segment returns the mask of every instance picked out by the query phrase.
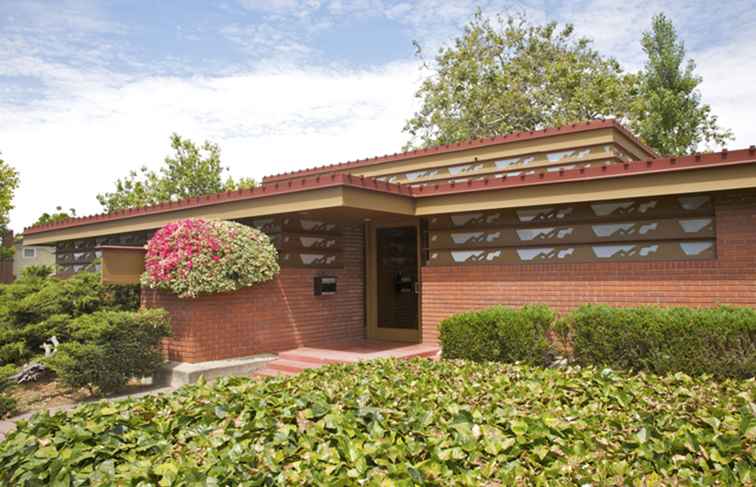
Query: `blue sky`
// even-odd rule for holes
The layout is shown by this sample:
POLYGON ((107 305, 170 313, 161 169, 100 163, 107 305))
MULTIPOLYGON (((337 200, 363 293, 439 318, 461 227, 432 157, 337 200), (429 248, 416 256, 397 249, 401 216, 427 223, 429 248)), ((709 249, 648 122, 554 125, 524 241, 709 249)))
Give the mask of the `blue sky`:
POLYGON ((578 32, 593 39, 597 49, 618 59, 630 71, 643 64, 638 38, 655 12, 665 11, 675 22, 704 80, 701 91, 724 125, 735 131, 736 140, 728 146, 737 148, 756 143, 752 111, 756 104, 756 6, 753 1, 699 2, 677 0, 638 2, 601 0, 559 1, 443 0, 228 0, 217 2, 186 1, 0 0, 0 153, 21 172, 21 184, 11 216, 11 227, 19 230, 58 205, 76 208, 81 215, 100 211, 95 194, 110 189, 115 178, 144 165, 156 167, 169 152, 169 134, 174 131, 197 140, 209 139, 222 145, 224 163, 234 175, 256 177, 309 166, 395 152, 407 141, 401 127, 418 105, 413 95, 424 74, 414 55, 413 40, 419 41, 429 53, 454 37, 478 6, 487 14, 524 13, 534 22, 573 22, 578 32))

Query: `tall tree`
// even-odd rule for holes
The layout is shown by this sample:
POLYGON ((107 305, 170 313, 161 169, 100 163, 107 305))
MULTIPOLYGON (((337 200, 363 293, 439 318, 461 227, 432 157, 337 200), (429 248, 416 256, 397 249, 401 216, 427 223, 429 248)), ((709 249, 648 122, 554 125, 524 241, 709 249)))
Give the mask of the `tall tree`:
POLYGON ((631 110, 631 128, 646 142, 662 154, 679 155, 694 151, 700 143, 722 145, 733 138, 731 131, 721 128, 709 105, 702 102, 701 95, 697 88, 703 79, 694 73, 696 63, 691 59, 685 61, 686 53, 684 44, 679 38, 673 23, 663 14, 653 16, 651 30, 643 33, 641 43, 647 58, 644 68, 639 77, 638 93, 631 110))
POLYGON ((67 211, 63 211, 62 206, 57 206, 55 212, 49 213, 46 212, 41 215, 33 225, 39 225, 53 223, 65 220, 76 216, 76 210, 73 208, 71 208, 67 211))
MULTIPOLYGON (((451 143, 462 140, 561 125, 601 117, 624 117, 629 107, 634 76, 625 74, 616 60, 602 56, 592 48, 588 39, 576 37, 572 25, 559 26, 555 23, 531 26, 523 16, 486 18, 478 11, 461 36, 455 39, 452 46, 441 48, 430 67, 432 74, 421 85, 415 96, 423 101, 421 108, 403 127, 412 137, 406 148, 451 143)), ((423 56, 418 45, 418 55, 423 56)))
POLYGON ((98 194, 97 199, 107 212, 111 212, 122 209, 144 206, 241 188, 254 186, 255 182, 247 177, 236 181, 230 176, 223 180, 223 172, 229 170, 221 166, 220 157, 220 149, 218 145, 207 141, 200 146, 191 141, 174 133, 171 137, 171 147, 175 152, 173 156, 166 157, 163 165, 157 173, 142 166, 139 172, 131 171, 128 177, 116 181, 116 188, 114 192, 98 194))
POLYGON ((12 202, 14 193, 18 186, 19 182, 18 174, 15 169, 0 158, 0 234, 2 234, 9 221, 9 212, 13 207, 12 202))

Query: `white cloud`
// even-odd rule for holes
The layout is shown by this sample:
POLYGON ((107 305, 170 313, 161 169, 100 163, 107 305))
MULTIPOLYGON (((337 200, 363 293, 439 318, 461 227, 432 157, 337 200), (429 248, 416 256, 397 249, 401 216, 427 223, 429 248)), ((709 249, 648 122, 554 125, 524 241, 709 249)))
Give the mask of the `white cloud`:
POLYGON ((319 0, 238 0, 241 6, 248 9, 253 10, 272 12, 315 9, 319 8, 320 4, 319 0))
POLYGON ((242 26, 233 24, 223 28, 221 32, 225 37, 234 42, 250 54, 257 54, 262 53, 266 56, 274 56, 278 55, 297 58, 311 54, 315 51, 296 35, 293 35, 283 29, 269 24, 248 25, 242 26))
POLYGON ((170 151, 168 136, 174 131, 199 141, 207 139, 220 143, 223 163, 230 167, 233 175, 260 178, 264 175, 397 151, 406 140, 401 131, 405 119, 413 113, 413 95, 420 76, 416 63, 397 63, 370 70, 295 68, 280 70, 261 69, 247 73, 218 77, 198 77, 189 79, 154 77, 124 83, 119 86, 85 84, 82 93, 74 89, 54 100, 29 107, 0 106, 0 146, 4 159, 21 171, 21 186, 15 201, 16 208, 11 214, 11 227, 17 230, 32 223, 42 212, 51 210, 57 205, 76 208, 81 215, 97 212, 96 193, 110 190, 115 179, 144 164, 155 168, 170 151))
POLYGON ((756 38, 749 35, 743 35, 727 45, 712 47, 696 54, 697 70, 704 80, 700 87, 704 102, 711 104, 713 113, 718 116, 721 125, 734 131, 735 140, 727 145, 736 149, 756 145, 756 126, 753 122, 752 110, 756 101, 756 65, 753 55, 756 50, 756 38))

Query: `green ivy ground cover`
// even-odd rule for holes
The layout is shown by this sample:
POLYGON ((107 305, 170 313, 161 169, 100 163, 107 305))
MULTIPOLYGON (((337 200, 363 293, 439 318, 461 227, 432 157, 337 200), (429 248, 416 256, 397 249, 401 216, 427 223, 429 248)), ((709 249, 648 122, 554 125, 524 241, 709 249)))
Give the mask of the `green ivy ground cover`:
POLYGON ((311 370, 294 377, 260 381, 235 379, 184 387, 175 394, 114 403, 85 405, 74 412, 35 416, 0 444, 0 479, 4 485, 438 485, 753 485, 756 465, 755 380, 714 380, 684 376, 622 375, 590 368, 558 370, 503 364, 487 364, 419 359, 407 362, 381 361, 311 370))

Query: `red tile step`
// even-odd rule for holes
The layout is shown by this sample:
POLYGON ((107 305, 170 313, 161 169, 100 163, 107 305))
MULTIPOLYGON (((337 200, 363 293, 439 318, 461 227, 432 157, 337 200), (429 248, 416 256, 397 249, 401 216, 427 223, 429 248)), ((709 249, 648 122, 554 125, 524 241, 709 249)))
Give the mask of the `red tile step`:
POLYGON ((438 347, 420 344, 409 346, 401 344, 395 345, 383 342, 356 341, 343 344, 319 347, 305 347, 279 352, 277 359, 270 362, 263 368, 254 372, 252 376, 273 376, 292 375, 307 369, 332 364, 344 364, 367 360, 392 357, 400 359, 409 359, 417 357, 436 358, 438 353, 438 347))

